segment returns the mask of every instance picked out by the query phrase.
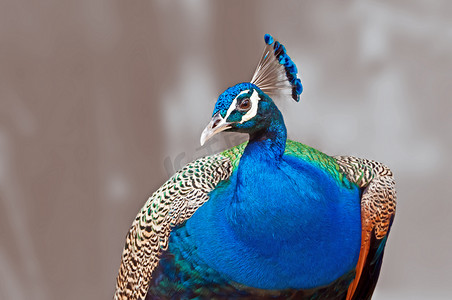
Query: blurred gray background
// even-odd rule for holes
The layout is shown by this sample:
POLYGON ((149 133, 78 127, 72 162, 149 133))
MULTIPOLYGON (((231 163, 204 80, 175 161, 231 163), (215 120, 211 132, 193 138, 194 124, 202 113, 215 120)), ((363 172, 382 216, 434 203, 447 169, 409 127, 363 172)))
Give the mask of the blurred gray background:
POLYGON ((391 166, 395 174, 398 188, 398 212, 388 244, 380 280, 374 299, 450 299, 452 280, 451 188, 452 110, 451 94, 452 72, 452 2, 447 0, 427 1, 416 0, 308 1, 64 1, 44 0, 38 1, 0 0, 0 299, 108 299, 112 297, 125 236, 134 217, 147 198, 176 170, 193 159, 238 143, 246 137, 230 134, 219 137, 202 149, 199 145, 200 133, 209 120, 217 96, 226 88, 236 83, 250 80, 263 48, 263 35, 268 32, 282 41, 300 70, 305 90, 300 103, 285 99, 278 102, 284 114, 290 138, 315 147, 329 154, 350 154, 379 160, 391 166))

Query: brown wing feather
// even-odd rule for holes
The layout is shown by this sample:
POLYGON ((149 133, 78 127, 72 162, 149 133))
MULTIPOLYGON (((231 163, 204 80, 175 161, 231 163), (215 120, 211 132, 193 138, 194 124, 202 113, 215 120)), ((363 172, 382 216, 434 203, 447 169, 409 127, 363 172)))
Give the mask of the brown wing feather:
POLYGON ((356 275, 348 290, 347 300, 356 299, 356 292, 359 288, 359 291, 370 297, 377 281, 383 253, 376 251, 375 246, 379 247, 381 243, 386 243, 383 239, 387 236, 395 214, 396 204, 396 197, 395 182, 391 170, 386 166, 375 161, 348 156, 339 156, 335 158, 343 171, 349 180, 356 183, 363 191, 361 202, 362 235, 361 248, 356 270, 356 275), (377 269, 371 278, 374 282, 370 283, 360 281, 365 267, 375 260, 379 258, 380 262, 376 267, 377 269), (369 290, 365 291, 358 286, 362 286, 369 290), (380 255, 382 257, 370 257, 370 256, 380 255))

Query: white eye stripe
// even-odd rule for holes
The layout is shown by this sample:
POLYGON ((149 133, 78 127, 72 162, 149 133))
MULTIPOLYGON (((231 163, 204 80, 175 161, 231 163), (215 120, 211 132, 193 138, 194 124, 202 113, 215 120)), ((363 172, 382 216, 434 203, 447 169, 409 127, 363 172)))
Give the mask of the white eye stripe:
POLYGON ((245 90, 241 92, 236 96, 236 100, 240 95, 247 93, 249 93, 250 90, 245 90))
MULTIPOLYGON (((256 90, 253 90, 253 92, 250 98, 251 102, 251 108, 242 118, 240 122, 240 124, 241 124, 255 117, 257 113, 258 105, 258 103, 260 99, 258 94, 256 90)), ((237 102, 237 98, 241 95, 247 93, 251 90, 246 90, 241 92, 240 92, 235 99, 234 99, 229 108, 224 119, 225 120, 227 120, 230 115, 236 108, 237 102)))
POLYGON ((224 119, 227 120, 231 113, 235 110, 237 103, 237 98, 241 95, 249 92, 249 90, 245 90, 241 92, 240 92, 233 101, 230 106, 228 110, 224 119))
POLYGON ((237 101, 237 98, 235 98, 229 108, 224 119, 227 120, 230 115, 235 109, 237 101))
POLYGON ((258 107, 258 103, 260 99, 260 98, 256 90, 253 90, 253 92, 250 98, 251 102, 251 108, 242 118, 240 122, 241 124, 255 117, 257 113, 258 107))

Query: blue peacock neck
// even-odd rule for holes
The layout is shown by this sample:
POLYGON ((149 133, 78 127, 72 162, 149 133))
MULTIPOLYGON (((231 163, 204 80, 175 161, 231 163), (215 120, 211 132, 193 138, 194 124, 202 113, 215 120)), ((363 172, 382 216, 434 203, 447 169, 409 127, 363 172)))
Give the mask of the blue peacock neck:
MULTIPOLYGON (((281 187, 287 187, 287 177, 280 169, 284 154, 287 136, 287 132, 282 115, 273 103, 272 110, 267 112, 265 120, 259 125, 263 126, 251 133, 248 145, 246 147, 240 160, 237 172, 235 197, 233 197, 229 211, 230 221, 238 225, 237 232, 241 234, 239 228, 244 225, 252 232, 255 237, 261 238, 260 233, 266 226, 258 225, 257 232, 251 229, 261 222, 259 214, 264 213, 266 216, 276 209, 279 204, 273 200, 284 196, 280 194, 282 190, 281 187), (268 120, 268 124, 263 123, 268 120)), ((268 228, 269 231, 275 228, 268 228)))
POLYGON ((239 165, 246 162, 250 156, 260 160, 269 160, 275 162, 279 161, 284 153, 287 139, 287 132, 282 114, 273 103, 270 111, 265 118, 270 122, 250 134, 249 142, 244 152, 239 165))

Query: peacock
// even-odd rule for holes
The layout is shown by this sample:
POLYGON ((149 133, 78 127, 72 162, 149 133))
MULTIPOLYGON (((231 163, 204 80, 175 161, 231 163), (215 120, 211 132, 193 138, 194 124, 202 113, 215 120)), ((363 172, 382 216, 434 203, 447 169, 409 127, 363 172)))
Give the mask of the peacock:
POLYGON ((264 51, 251 81, 238 84, 227 89, 220 95, 215 105, 211 120, 201 135, 201 144, 222 131, 246 133, 250 136, 248 142, 214 155, 204 157, 187 164, 153 194, 138 213, 127 235, 116 285, 115 299, 370 299, 377 283, 388 236, 395 214, 396 204, 395 182, 391 170, 381 162, 349 156, 329 156, 311 147, 288 139, 283 117, 272 98, 276 95, 299 101, 303 88, 296 65, 288 55, 285 46, 266 33, 264 51))

